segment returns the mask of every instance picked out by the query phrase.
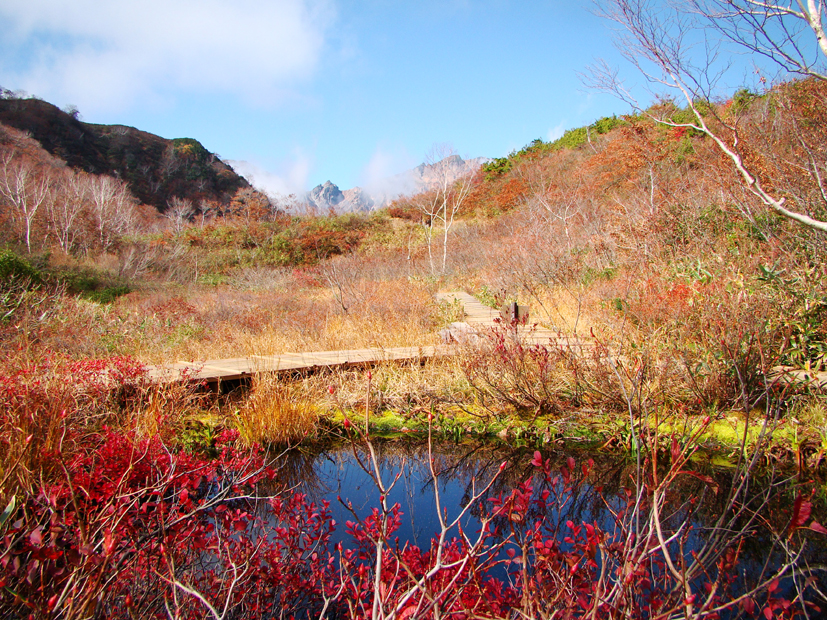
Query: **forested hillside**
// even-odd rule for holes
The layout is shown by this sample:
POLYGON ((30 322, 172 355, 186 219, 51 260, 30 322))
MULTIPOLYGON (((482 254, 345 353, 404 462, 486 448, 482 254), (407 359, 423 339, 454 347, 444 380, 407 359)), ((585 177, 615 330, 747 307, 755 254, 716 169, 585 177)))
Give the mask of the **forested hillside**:
POLYGON ((227 204, 234 194, 240 189, 249 187, 249 183, 215 155, 206 150, 197 140, 189 138, 167 139, 130 127, 119 125, 99 125, 82 122, 75 114, 68 113, 47 102, 34 98, 24 99, 6 97, 0 99, 0 122, 30 135, 51 155, 66 162, 72 168, 94 175, 104 174, 123 180, 134 197, 142 203, 153 206, 162 212, 167 209, 173 197, 192 201, 196 205, 203 201, 227 204))

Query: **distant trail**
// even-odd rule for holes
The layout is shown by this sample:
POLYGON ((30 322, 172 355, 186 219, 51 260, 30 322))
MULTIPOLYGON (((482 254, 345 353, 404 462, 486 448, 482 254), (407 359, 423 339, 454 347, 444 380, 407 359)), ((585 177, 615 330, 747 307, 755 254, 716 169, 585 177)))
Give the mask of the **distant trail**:
MULTIPOLYGON (((476 298, 465 292, 449 292, 436 294, 438 300, 448 302, 459 301, 463 306, 466 317, 464 321, 452 323, 443 333, 443 338, 462 343, 471 338, 478 338, 488 328, 498 326, 509 327, 507 323, 503 323, 499 311, 483 304, 476 298)), ((510 326, 510 332, 523 345, 546 345, 550 344, 578 346, 591 346, 591 343, 575 337, 567 336, 558 331, 533 325, 530 320, 524 325, 510 326)))
MULTIPOLYGON (((461 344, 479 339, 485 331, 500 324, 500 313, 465 292, 437 293, 437 300, 450 302, 456 300, 462 304, 465 314, 465 321, 453 323, 441 333, 446 344, 417 347, 376 348, 333 351, 290 353, 268 356, 256 355, 218 360, 194 361, 181 361, 148 367, 148 377, 160 383, 188 380, 215 383, 248 378, 257 373, 275 373, 369 364, 397 361, 415 361, 454 355, 460 350, 453 342, 461 344)), ((518 326, 510 332, 525 345, 553 343, 582 344, 578 341, 569 340, 550 329, 518 326)))

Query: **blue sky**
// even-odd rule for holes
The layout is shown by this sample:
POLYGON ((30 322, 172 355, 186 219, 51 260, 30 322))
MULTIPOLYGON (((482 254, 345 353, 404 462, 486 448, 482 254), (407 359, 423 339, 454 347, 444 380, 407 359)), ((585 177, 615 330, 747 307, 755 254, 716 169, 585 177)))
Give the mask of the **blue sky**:
POLYGON ((76 105, 86 122, 127 124, 168 138, 193 137, 226 160, 248 163, 237 166, 271 192, 299 192, 330 179, 344 190, 418 165, 435 143, 450 143, 462 157, 500 157, 536 138, 549 139, 606 115, 629 110, 610 95, 585 90, 576 74, 597 58, 619 63, 608 25, 591 13, 589 0, 229 0, 73 0, 5 0, 0 7, 0 85, 11 90, 24 90, 59 106, 76 105))

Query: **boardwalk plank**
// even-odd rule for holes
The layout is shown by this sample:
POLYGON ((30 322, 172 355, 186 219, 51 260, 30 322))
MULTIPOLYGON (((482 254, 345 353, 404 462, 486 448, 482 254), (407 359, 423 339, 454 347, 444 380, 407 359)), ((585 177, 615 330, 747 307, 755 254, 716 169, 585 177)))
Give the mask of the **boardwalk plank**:
MULTIPOLYGON (((433 346, 356 349, 350 350, 284 353, 275 355, 256 355, 216 360, 194 361, 183 361, 148 367, 148 377, 159 382, 169 382, 189 380, 214 382, 241 379, 259 373, 292 372, 317 368, 380 363, 392 361, 419 361, 430 358, 454 355, 458 350, 455 346, 445 344, 433 346)), ((464 292, 450 292, 437 294, 438 300, 462 303, 466 316, 464 322, 452 324, 448 329, 456 342, 473 342, 485 329, 499 324, 500 316, 498 311, 482 304, 474 297, 464 292)), ((526 344, 572 344, 581 345, 580 341, 562 339, 558 333, 551 329, 519 327, 514 335, 526 344)))

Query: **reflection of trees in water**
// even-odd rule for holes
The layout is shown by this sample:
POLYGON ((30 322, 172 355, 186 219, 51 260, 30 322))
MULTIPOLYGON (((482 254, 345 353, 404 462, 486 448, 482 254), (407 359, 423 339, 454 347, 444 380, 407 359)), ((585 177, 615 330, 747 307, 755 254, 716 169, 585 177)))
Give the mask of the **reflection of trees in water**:
MULTIPOLYGON (((443 494, 446 483, 456 483, 463 491, 459 503, 463 506, 496 475, 503 461, 509 463, 479 503, 471 508, 471 514, 477 519, 490 512, 493 498, 505 497, 526 480, 534 478, 534 499, 548 490, 551 500, 545 505, 536 501, 521 519, 521 529, 541 520, 546 534, 559 539, 567 535, 566 522, 593 523, 608 533, 614 531, 614 520, 607 506, 617 509, 626 503, 626 490, 635 488, 637 465, 630 457, 583 451, 546 451, 542 457, 551 463, 551 479, 546 479, 531 462, 535 450, 485 442, 450 443, 437 441, 432 447, 433 465, 443 494), (571 456, 575 462, 571 485, 564 491, 560 473, 571 456), (595 462, 584 478, 581 467, 591 459, 595 462), (561 505, 554 498, 564 500, 561 505)), ((675 531, 689 519, 693 525, 686 543, 687 550, 699 549, 725 509, 728 489, 734 484, 730 472, 697 462, 696 473, 710 478, 714 485, 687 474, 678 476, 670 488, 662 520, 665 530, 675 531)), ((744 504, 748 510, 761 512, 765 527, 755 529, 742 543, 742 564, 757 575, 767 568, 767 561, 778 562, 778 557, 769 559, 770 552, 786 525, 792 500, 782 492, 784 482, 772 483, 772 472, 767 472, 766 478, 754 480, 744 504), (767 502, 768 491, 773 500, 767 502)), ((319 476, 320 464, 333 462, 341 476, 351 467, 370 466, 365 446, 345 444, 331 447, 321 446, 290 451, 278 459, 279 481, 283 489, 296 489, 319 498, 333 492, 319 476)), ((428 442, 404 440, 375 440, 373 446, 385 481, 389 482, 390 472, 399 471, 408 491, 404 510, 412 518, 419 498, 433 498, 434 482, 429 467, 428 442)), ((808 556, 814 561, 823 563, 827 547, 822 537, 808 542, 808 556)), ((493 521, 504 533, 511 530, 507 515, 493 521)), ((745 517, 723 523, 723 527, 736 530, 745 517)), ((644 466, 643 478, 651 476, 650 466, 644 466)), ((648 507, 644 496, 644 516, 648 507)))
MULTIPOLYGON (((460 443, 442 442, 434 443, 431 451, 435 473, 442 490, 447 483, 457 483, 463 491, 459 503, 463 506, 498 473, 503 460, 508 464, 479 503, 471 508, 471 514, 478 520, 491 509, 491 499, 506 496, 526 480, 536 475, 537 494, 550 488, 531 463, 533 449, 510 447, 483 441, 460 443)), ((584 484, 575 486, 562 509, 528 513, 527 520, 552 517, 561 524, 570 519, 576 522, 597 520, 605 515, 605 502, 594 488, 601 487, 604 497, 617 497, 624 487, 634 483, 629 476, 633 469, 626 459, 608 455, 597 455, 584 484)), ((326 461, 332 461, 341 473, 349 467, 369 466, 369 459, 365 446, 343 444, 331 447, 319 446, 293 450, 278 458, 278 480, 284 489, 294 489, 319 497, 333 492, 319 476, 320 465, 326 461)), ((400 471, 409 495, 409 501, 415 503, 418 497, 433 497, 434 483, 429 466, 429 446, 425 441, 390 441, 376 440, 374 445, 377 461, 387 480, 390 472, 400 471)), ((552 470, 559 470, 573 453, 547 452, 543 457, 552 461, 552 470)), ((592 457, 587 453, 574 453, 577 464, 574 476, 579 477, 580 467, 592 457)), ((555 493, 561 496, 561 488, 555 488, 555 493)))
POLYGON ((318 458, 326 458, 326 453, 319 449, 307 449, 300 447, 273 456, 270 464, 278 471, 274 481, 280 492, 294 490, 319 495, 324 492, 324 486, 318 474, 318 458))

